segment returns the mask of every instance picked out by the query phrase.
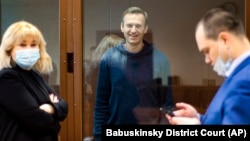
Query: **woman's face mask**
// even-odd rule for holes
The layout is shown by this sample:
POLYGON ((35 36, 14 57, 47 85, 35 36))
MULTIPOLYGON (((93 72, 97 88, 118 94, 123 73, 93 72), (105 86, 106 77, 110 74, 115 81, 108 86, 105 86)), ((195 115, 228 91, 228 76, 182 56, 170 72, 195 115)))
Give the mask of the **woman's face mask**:
POLYGON ((21 67, 23 69, 29 70, 29 69, 33 68, 33 67, 36 63, 40 57, 40 53, 38 48, 34 48, 36 49, 28 49, 20 50, 16 50, 16 56, 15 60, 17 65, 21 67))

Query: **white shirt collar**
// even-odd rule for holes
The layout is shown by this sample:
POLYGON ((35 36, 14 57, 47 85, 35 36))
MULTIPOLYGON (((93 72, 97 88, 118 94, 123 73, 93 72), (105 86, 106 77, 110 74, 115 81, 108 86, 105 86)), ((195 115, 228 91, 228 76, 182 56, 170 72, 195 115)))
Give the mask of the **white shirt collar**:
POLYGON ((227 78, 228 77, 229 77, 236 68, 236 67, 240 65, 240 63, 242 63, 246 58, 250 56, 250 50, 246 52, 237 58, 233 61, 230 67, 226 72, 225 74, 227 78))

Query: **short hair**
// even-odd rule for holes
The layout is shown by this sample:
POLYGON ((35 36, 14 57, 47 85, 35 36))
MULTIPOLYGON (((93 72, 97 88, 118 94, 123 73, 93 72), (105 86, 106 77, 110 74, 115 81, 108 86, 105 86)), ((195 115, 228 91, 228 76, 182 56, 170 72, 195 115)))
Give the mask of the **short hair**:
POLYGON ((148 13, 140 8, 138 7, 137 7, 133 6, 135 7, 130 7, 123 12, 122 18, 121 22, 122 20, 122 23, 124 23, 124 19, 125 15, 130 13, 131 14, 143 14, 145 18, 145 25, 148 25, 148 13))
POLYGON ((0 71, 4 68, 12 68, 11 62, 13 62, 11 56, 11 52, 13 49, 15 44, 20 43, 28 36, 32 37, 35 40, 39 47, 40 53, 40 57, 34 67, 36 70, 43 74, 48 74, 53 71, 52 62, 51 58, 47 52, 46 49, 46 43, 42 34, 38 28, 34 25, 28 22, 24 21, 19 21, 10 25, 7 29, 3 35, 3 36, 0 48, 0 71))
POLYGON ((207 38, 217 40, 219 33, 225 31, 232 33, 239 36, 245 36, 245 32, 244 28, 243 23, 237 16, 221 8, 214 8, 210 10, 200 19, 200 20, 197 25, 196 29, 197 31, 198 26, 202 25, 205 33, 205 35, 207 38))

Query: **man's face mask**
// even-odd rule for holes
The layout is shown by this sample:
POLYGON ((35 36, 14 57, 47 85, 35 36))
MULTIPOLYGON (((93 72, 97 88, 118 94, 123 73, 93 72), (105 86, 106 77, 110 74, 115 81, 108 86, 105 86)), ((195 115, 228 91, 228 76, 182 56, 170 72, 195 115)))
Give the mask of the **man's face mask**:
POLYGON ((229 59, 225 62, 223 61, 220 55, 220 47, 218 43, 218 56, 214 65, 213 70, 220 76, 226 77, 226 72, 230 67, 232 63, 232 58, 231 60, 229 55, 229 59))
POLYGON ((23 69, 28 69, 28 70, 32 68, 36 63, 39 58, 40 58, 40 54, 39 49, 35 48, 37 49, 30 49, 20 50, 16 50, 16 64, 22 68, 23 69))

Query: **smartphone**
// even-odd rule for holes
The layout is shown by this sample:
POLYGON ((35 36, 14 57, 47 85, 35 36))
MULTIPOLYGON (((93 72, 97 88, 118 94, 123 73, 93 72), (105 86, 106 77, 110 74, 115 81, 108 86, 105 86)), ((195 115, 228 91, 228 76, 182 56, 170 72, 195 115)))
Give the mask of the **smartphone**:
POLYGON ((160 107, 160 111, 161 111, 165 114, 167 114, 173 117, 174 116, 175 116, 173 112, 174 110, 174 108, 172 107, 160 107))

